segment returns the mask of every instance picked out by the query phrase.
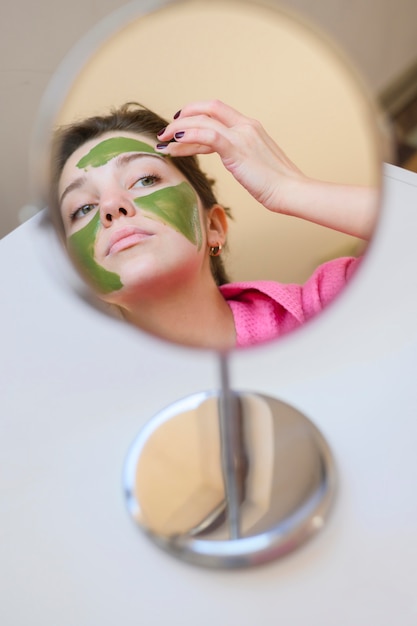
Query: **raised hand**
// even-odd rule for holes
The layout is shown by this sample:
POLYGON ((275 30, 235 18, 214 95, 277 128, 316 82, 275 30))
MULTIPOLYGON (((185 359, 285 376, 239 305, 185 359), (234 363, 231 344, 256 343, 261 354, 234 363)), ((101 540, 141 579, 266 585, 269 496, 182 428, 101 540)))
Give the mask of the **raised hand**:
POLYGON ((306 179, 301 172, 266 132, 260 123, 241 114, 231 107, 217 100, 189 103, 176 115, 176 119, 158 134, 159 143, 157 149, 172 156, 187 156, 201 154, 218 153, 225 167, 252 196, 268 209, 287 213, 287 196, 294 180, 299 181, 306 179))
POLYGON ((231 107, 217 100, 190 103, 180 110, 169 125, 158 133, 157 150, 174 157, 218 153, 225 167, 254 198, 269 210, 304 219, 367 240, 372 233, 377 216, 379 194, 377 188, 338 184, 314 180, 304 175, 267 133, 260 122, 246 117, 231 107))

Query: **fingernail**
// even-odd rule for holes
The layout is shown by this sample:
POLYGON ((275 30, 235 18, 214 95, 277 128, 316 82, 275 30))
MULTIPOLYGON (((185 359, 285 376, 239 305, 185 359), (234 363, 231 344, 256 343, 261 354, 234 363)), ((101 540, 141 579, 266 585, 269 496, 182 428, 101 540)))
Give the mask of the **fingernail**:
POLYGON ((178 131, 178 132, 174 134, 175 139, 179 139, 183 137, 185 133, 185 131, 178 131))
POLYGON ((165 132, 166 128, 166 127, 162 128, 157 134, 157 136, 160 136, 161 135, 165 132))
POLYGON ((180 115, 181 114, 181 110, 177 111, 173 117, 175 119, 177 119, 180 115))
POLYGON ((165 142, 163 143, 159 143, 156 145, 156 149, 162 150, 162 149, 166 148, 169 144, 169 142, 165 142))

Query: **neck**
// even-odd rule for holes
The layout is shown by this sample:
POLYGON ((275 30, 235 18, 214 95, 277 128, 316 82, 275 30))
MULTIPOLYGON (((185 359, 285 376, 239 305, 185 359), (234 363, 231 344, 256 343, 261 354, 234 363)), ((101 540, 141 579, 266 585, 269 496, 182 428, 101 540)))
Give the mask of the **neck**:
POLYGON ((236 338, 233 315, 230 308, 213 281, 209 288, 201 289, 199 283, 186 291, 183 288, 160 299, 151 298, 149 299, 139 298, 128 306, 122 308, 122 312, 126 320, 138 327, 160 337, 183 345, 200 347, 221 350, 230 349, 236 345, 236 338))

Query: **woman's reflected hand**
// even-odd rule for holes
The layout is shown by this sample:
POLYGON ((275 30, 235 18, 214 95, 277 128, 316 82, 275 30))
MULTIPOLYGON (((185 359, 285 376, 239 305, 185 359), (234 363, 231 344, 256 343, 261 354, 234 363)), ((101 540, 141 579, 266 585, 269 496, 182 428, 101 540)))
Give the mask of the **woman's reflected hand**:
POLYGON ((190 103, 181 110, 174 121, 165 128, 163 133, 158 135, 159 146, 169 143, 160 150, 172 156, 186 156, 202 154, 218 153, 225 167, 248 192, 265 207, 273 211, 291 213, 289 205, 293 196, 293 182, 307 180, 302 173, 265 131, 260 123, 241 114, 231 107, 217 100, 190 103))
POLYGON ((218 153, 225 167, 254 198, 269 210, 303 219, 364 239, 370 239, 377 218, 379 194, 377 188, 338 184, 315 180, 304 175, 269 135, 258 121, 248 118, 229 106, 217 100, 189 103, 174 116, 174 121, 159 133, 157 149, 174 157, 218 153))

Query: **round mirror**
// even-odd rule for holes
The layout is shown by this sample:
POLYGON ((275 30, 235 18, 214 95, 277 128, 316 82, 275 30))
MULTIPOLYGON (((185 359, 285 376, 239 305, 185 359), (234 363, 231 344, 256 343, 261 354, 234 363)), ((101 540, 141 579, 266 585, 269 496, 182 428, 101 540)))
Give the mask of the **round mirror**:
POLYGON ((304 324, 338 295, 356 269, 376 221, 382 165, 379 115, 360 79, 338 48, 294 15, 265 2, 210 1, 152 2, 150 14, 141 2, 134 2, 107 20, 74 49, 50 85, 40 115, 33 151, 32 170, 43 189, 42 204, 46 198, 72 258, 96 296, 119 316, 156 335, 177 343, 223 350, 256 344, 282 335, 304 324), (167 121, 152 120, 147 129, 114 122, 101 133, 87 134, 62 150, 57 168, 57 150, 53 151, 54 174, 51 178, 49 137, 53 128, 76 124, 94 116, 109 117, 109 111, 129 102, 139 103, 167 121), (208 194, 205 178, 202 191, 200 174, 183 164, 195 154, 208 178, 217 181, 208 194), (222 207, 229 207, 232 217, 225 219, 222 207), (114 196, 116 182, 122 197, 114 196))
POLYGON ((41 110, 32 160, 34 175, 43 188, 43 199, 74 264, 93 298, 116 316, 171 342, 219 351, 221 389, 218 393, 198 394, 174 404, 150 419, 131 447, 124 470, 125 494, 131 516, 156 543, 181 559, 208 566, 239 567, 273 559, 294 549, 324 525, 335 491, 335 467, 325 440, 308 419, 280 401, 256 393, 234 393, 229 384, 227 356, 231 348, 252 346, 281 336, 305 324, 338 296, 357 269, 375 225, 380 196, 382 156, 378 114, 358 76, 337 48, 296 16, 266 2, 194 1, 152 2, 148 13, 142 2, 134 2, 100 26, 75 48, 52 82, 41 110))

